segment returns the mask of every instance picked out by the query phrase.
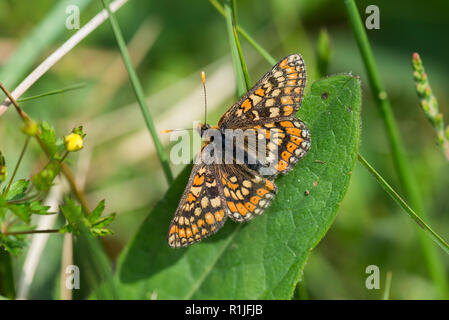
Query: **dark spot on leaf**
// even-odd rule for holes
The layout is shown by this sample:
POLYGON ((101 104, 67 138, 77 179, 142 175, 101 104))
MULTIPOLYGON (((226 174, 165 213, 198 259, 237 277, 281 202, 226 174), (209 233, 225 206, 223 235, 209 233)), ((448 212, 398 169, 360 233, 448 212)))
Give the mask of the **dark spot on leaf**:
POLYGON ((310 193, 309 190, 305 190, 305 194, 307 197, 310 193))
POLYGON ((349 106, 347 109, 348 112, 352 112, 352 110, 349 106))
POLYGON ((321 96, 322 99, 324 100, 328 98, 328 92, 323 92, 321 96))

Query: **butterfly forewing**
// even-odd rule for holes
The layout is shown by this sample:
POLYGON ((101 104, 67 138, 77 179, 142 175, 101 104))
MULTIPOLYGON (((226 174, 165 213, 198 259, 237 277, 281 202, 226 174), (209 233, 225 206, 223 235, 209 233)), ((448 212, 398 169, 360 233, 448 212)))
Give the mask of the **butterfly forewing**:
POLYGON ((293 54, 284 58, 277 64, 249 91, 223 115, 218 124, 221 128, 237 128, 246 127, 250 124, 256 124, 293 117, 300 108, 306 83, 306 75, 305 64, 300 54, 293 54))

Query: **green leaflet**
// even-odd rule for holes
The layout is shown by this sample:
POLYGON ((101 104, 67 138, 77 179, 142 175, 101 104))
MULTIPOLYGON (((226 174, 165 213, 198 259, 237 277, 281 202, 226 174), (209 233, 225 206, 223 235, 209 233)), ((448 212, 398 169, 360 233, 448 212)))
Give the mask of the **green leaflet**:
POLYGON ((203 242, 184 249, 171 249, 166 242, 168 227, 186 183, 191 168, 186 168, 177 179, 165 196, 154 208, 120 258, 117 279, 123 299, 290 299, 310 251, 318 243, 330 226, 347 189, 359 147, 361 92, 358 78, 351 75, 337 75, 314 83, 309 94, 305 98, 299 116, 308 126, 311 132, 312 146, 307 156, 298 163, 292 172, 276 180, 278 195, 263 215, 246 224, 233 223, 230 219, 219 232, 203 242))

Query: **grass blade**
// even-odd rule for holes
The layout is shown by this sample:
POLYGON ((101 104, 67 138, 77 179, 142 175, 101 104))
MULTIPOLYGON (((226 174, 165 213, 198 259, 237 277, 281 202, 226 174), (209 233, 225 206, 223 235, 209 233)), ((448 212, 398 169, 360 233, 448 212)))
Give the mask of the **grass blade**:
POLYGON ((358 159, 361 164, 372 174, 383 188, 393 199, 397 203, 401 206, 404 210, 418 225, 424 232, 427 237, 428 237, 440 246, 443 250, 443 251, 449 255, 449 246, 446 241, 435 232, 434 232, 430 226, 421 219, 418 215, 399 195, 383 178, 366 160, 362 155, 358 154, 358 159))
POLYGON ((104 6, 108 13, 114 35, 122 55, 124 63, 126 68, 140 108, 146 125, 151 135, 168 184, 173 183, 173 175, 165 152, 157 134, 156 129, 147 105, 142 87, 132 63, 121 31, 118 23, 115 17, 109 7, 109 0, 102 0, 104 6))
POLYGON ((75 90, 86 87, 87 85, 87 83, 79 83, 81 84, 76 84, 72 86, 67 87, 62 89, 59 89, 51 91, 37 95, 23 98, 19 99, 17 99, 17 102, 20 103, 36 99, 42 98, 42 97, 54 95, 63 93, 75 90))

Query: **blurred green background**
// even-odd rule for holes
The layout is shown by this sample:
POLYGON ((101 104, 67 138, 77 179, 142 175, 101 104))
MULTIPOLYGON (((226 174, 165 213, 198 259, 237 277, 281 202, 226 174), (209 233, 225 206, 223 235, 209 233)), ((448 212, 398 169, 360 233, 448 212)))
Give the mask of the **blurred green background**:
MULTIPOLYGON (((49 121, 61 137, 75 126, 82 125, 86 128, 86 148, 71 159, 70 164, 84 188, 91 205, 106 198, 106 212, 118 212, 111 227, 116 233, 101 240, 112 260, 116 258, 150 210, 166 191, 167 186, 150 137, 138 109, 108 21, 84 40, 25 93, 25 97, 83 82, 89 84, 82 89, 23 103, 24 110, 34 118, 49 121)), ((215 124, 219 117, 236 99, 234 75, 224 19, 208 1, 157 1, 131 0, 116 13, 144 88, 150 110, 158 130, 189 127, 193 120, 202 120, 204 114, 200 70, 206 70, 209 108, 208 123, 215 124)), ((418 228, 385 193, 371 176, 358 163, 352 175, 350 187, 331 229, 311 254, 304 271, 307 296, 311 299, 381 299, 387 271, 392 271, 391 299, 438 299, 436 287, 431 281, 423 259, 417 235, 418 228), (368 290, 365 286, 367 265, 378 265, 381 275, 381 290, 368 290)), ((419 107, 412 75, 411 58, 414 51, 420 54, 442 112, 449 122, 449 65, 447 61, 449 22, 447 15, 449 2, 443 0, 413 1, 356 1, 362 18, 366 17, 364 9, 372 3, 380 8, 380 30, 369 30, 368 35, 413 167, 418 178, 431 226, 447 240, 449 235, 449 166, 436 143, 435 133, 419 107)), ((278 60, 294 51, 303 54, 308 70, 309 84, 318 79, 316 60, 316 43, 319 32, 325 27, 331 39, 332 51, 328 74, 350 72, 361 75, 363 90, 361 152, 392 185, 402 194, 392 162, 384 125, 370 92, 364 68, 341 0, 238 0, 238 23, 278 60)), ((47 0, 24 1, 0 0, 0 80, 12 91, 31 70, 77 31, 64 28, 66 13, 61 1, 47 0), (20 60, 13 60, 17 49, 30 39, 29 48, 20 60), (46 31, 32 35, 40 26, 46 31)), ((64 236, 51 234, 26 297, 33 299, 59 299, 59 278, 64 236)), ((0 119, 0 147, 10 165, 16 162, 25 138, 20 131, 21 120, 11 107, 0 119)), ((245 41, 241 39, 253 83, 272 67, 245 41)), ((45 163, 45 157, 33 141, 18 176, 28 177, 45 163)), ((80 5, 81 27, 102 9, 101 1, 74 0, 65 2, 80 5)), ((14 259, 16 283, 19 279, 26 252, 14 259)), ((448 273, 449 259, 438 250, 448 273)), ((169 154, 169 137, 161 136, 169 154)), ((176 175, 183 165, 172 165, 176 175)))

